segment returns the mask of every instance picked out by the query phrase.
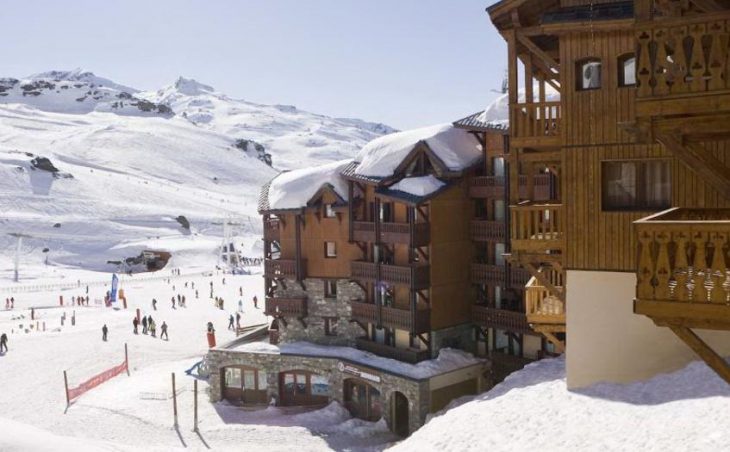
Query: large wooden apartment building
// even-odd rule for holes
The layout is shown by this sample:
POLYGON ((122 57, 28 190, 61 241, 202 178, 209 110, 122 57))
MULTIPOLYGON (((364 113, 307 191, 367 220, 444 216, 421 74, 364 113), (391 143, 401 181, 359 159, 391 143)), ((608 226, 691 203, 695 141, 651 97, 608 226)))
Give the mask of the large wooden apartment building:
POLYGON ((601 380, 630 381, 677 368, 693 358, 692 349, 730 381, 730 372, 717 353, 730 353, 730 336, 715 331, 729 329, 728 228, 730 175, 728 151, 730 100, 728 45, 730 2, 689 0, 594 1, 582 0, 504 0, 488 8, 489 16, 508 44, 510 149, 509 160, 511 174, 533 174, 546 168, 557 177, 555 196, 547 202, 536 199, 533 192, 521 194, 513 176, 509 188, 511 250, 507 258, 527 269, 533 277, 526 291, 536 290, 534 297, 526 296, 526 314, 532 327, 560 348, 567 342, 567 374, 569 386, 582 386, 601 380), (550 89, 560 94, 556 101, 545 98, 550 89), (696 335, 692 328, 705 330, 696 335))

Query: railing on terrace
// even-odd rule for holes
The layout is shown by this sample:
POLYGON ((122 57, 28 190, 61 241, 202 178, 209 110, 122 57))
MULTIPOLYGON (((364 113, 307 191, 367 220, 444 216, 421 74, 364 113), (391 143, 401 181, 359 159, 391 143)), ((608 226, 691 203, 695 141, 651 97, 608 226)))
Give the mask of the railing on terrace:
POLYGON ((512 249, 516 251, 541 252, 552 250, 562 250, 564 246, 564 229, 563 204, 544 204, 526 203, 510 207, 511 215, 511 231, 512 249))
POLYGON ((530 324, 565 324, 565 302, 561 301, 558 297, 551 295, 549 290, 538 283, 537 279, 533 277, 527 284, 525 294, 525 305, 527 320, 530 324))
POLYGON ((306 317, 307 313, 307 301, 306 297, 267 297, 265 301, 265 314, 271 316, 285 316, 306 317))
MULTIPOLYGON (((426 222, 416 223, 412 226, 408 223, 384 222, 380 224, 380 242, 384 243, 407 244, 415 246, 426 246, 430 241, 430 223, 426 222)), ((354 240, 364 242, 376 242, 376 233, 375 222, 369 221, 354 221, 353 226, 354 240)))
POLYGON ((408 348, 398 348, 378 343, 365 338, 356 338, 356 345, 358 349, 370 352, 380 356, 395 359, 403 362, 414 363, 430 359, 430 354, 428 350, 423 350, 408 348))
POLYGON ((473 241, 488 242, 505 242, 506 224, 502 221, 484 220, 478 219, 476 220, 472 220, 471 225, 471 238, 473 241))
POLYGON ((535 146, 542 144, 549 145, 555 145, 560 143, 561 131, 561 101, 553 101, 549 102, 519 103, 513 105, 511 111, 510 126, 513 146, 523 140, 528 144, 535 146))

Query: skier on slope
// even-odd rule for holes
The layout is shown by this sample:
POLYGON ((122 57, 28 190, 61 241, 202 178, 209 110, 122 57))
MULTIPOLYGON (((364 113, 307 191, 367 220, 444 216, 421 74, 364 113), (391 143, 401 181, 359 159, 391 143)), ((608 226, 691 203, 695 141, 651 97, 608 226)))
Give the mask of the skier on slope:
POLYGON ((234 316, 231 314, 229 318, 229 322, 228 329, 234 330, 234 316))
POLYGON ((240 313, 236 313, 236 325, 237 329, 239 329, 241 328, 240 323, 241 315, 240 313))
POLYGON ((150 334, 152 337, 156 337, 156 325, 154 321, 150 319, 149 324, 150 334))
POLYGON ((107 341, 108 329, 106 324, 104 324, 102 328, 102 337, 103 341, 107 341))
POLYGON ((168 337, 167 328, 168 328, 167 324, 163 321, 163 322, 161 325, 161 330, 160 339, 163 339, 163 335, 165 339, 165 340, 169 340, 168 337))
POLYGON ((145 316, 143 316, 141 321, 142 327, 142 333, 146 335, 147 334, 148 326, 147 317, 145 316))
POLYGON ((138 334, 138 329, 139 321, 136 316, 133 319, 133 334, 138 334))
POLYGON ((8 338, 5 332, 0 335, 0 353, 7 352, 8 350, 7 344, 8 338))
POLYGON ((172 309, 176 309, 176 303, 174 295, 171 299, 172 307, 172 309))

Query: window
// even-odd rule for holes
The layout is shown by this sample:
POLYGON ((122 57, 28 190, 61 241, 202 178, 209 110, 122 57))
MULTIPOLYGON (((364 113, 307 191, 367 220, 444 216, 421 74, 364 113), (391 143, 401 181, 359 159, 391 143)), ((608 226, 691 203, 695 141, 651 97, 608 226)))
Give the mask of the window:
POLYGON ((336 298, 337 296, 337 281, 335 280, 325 280, 324 283, 325 286, 324 289, 325 298, 336 298))
POLYGON ((578 61, 576 64, 576 90, 588 90, 599 89, 601 86, 602 74, 601 76, 602 68, 602 64, 600 60, 593 58, 578 61))
POLYGON ((493 172, 495 176, 505 177, 505 162, 504 158, 500 157, 497 157, 493 158, 493 172))
POLYGON ((393 203, 380 203, 380 210, 379 214, 381 222, 390 222, 394 221, 394 217, 393 213, 394 209, 393 207, 393 203))
POLYGON ((325 396, 329 395, 329 382, 327 378, 323 376, 312 374, 311 377, 311 394, 314 396, 325 396))
POLYGON ((248 389, 255 390, 256 388, 256 370, 244 369, 243 373, 244 377, 244 389, 248 389))
POLYGON ((335 317, 325 317, 324 320, 325 335, 330 336, 336 336, 337 334, 338 319, 335 317))
POLYGON ((336 246, 336 242, 325 242, 325 258, 335 258, 337 257, 336 246))
POLYGON ((241 368, 225 368, 225 386, 235 388, 241 388, 241 368))
POLYGON ((635 55, 633 53, 620 56, 618 60, 618 75, 619 87, 628 87, 636 85, 636 60, 635 55))
POLYGON ((332 218, 336 217, 336 214, 333 208, 333 204, 325 204, 324 208, 325 214, 323 215, 327 218, 332 218))
POLYGON ((649 160, 637 161, 612 161, 602 162, 602 207, 604 211, 637 210, 644 210, 655 211, 671 207, 671 177, 669 160, 649 160))

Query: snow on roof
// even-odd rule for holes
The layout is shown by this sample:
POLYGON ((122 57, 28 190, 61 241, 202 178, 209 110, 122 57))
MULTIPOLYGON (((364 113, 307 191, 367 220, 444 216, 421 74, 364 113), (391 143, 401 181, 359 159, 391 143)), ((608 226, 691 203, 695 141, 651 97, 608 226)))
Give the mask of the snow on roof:
POLYGON ((328 346, 315 344, 307 342, 296 342, 283 344, 279 346, 261 342, 253 342, 240 345, 231 349, 236 351, 265 354, 300 355, 343 359, 414 379, 425 379, 469 366, 484 363, 481 359, 475 358, 472 354, 456 349, 445 348, 441 349, 437 358, 415 364, 411 364, 388 358, 381 357, 368 352, 345 346, 328 346))
POLYGON ((432 175, 429 175, 421 177, 411 177, 402 179, 388 188, 391 190, 399 191, 421 197, 427 196, 439 190, 446 185, 446 184, 432 175))
POLYGON ((268 210, 282 210, 306 207, 311 198, 324 186, 330 185, 339 196, 345 200, 349 199, 346 182, 339 173, 352 161, 346 159, 329 164, 299 169, 282 173, 275 177, 268 186, 268 210))
MULTIPOLYGON (((509 94, 506 93, 500 96, 489 105, 478 119, 481 122, 486 124, 490 127, 505 129, 509 127, 509 94)), ((545 88, 545 96, 546 102, 560 101, 560 93, 548 84, 545 88)), ((518 97, 518 102, 525 102, 525 91, 520 89, 518 97)), ((537 87, 536 85, 533 92, 537 93, 537 87)))
POLYGON ((394 174, 395 170, 418 144, 423 141, 445 165, 449 170, 458 171, 465 169, 481 158, 482 154, 479 144, 467 131, 456 128, 451 124, 447 123, 391 134, 375 139, 362 148, 356 158, 359 164, 355 172, 360 175, 374 177, 388 177, 394 174))

